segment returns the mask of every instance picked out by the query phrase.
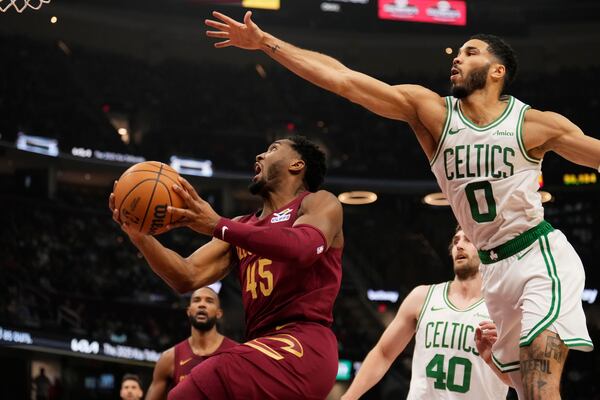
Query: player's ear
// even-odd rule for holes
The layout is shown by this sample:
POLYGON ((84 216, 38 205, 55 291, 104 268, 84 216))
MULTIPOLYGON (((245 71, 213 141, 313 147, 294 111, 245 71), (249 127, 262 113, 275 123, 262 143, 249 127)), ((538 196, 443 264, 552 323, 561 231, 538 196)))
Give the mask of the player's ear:
POLYGON ((300 173, 305 167, 305 162, 301 159, 293 159, 289 166, 289 171, 295 174, 300 173))
POLYGON ((494 63, 491 67, 491 76, 496 80, 503 80, 506 74, 506 67, 503 65, 498 63, 494 63))
POLYGON ((220 308, 218 308, 216 313, 216 317, 218 320, 222 318, 223 316, 223 310, 220 308))

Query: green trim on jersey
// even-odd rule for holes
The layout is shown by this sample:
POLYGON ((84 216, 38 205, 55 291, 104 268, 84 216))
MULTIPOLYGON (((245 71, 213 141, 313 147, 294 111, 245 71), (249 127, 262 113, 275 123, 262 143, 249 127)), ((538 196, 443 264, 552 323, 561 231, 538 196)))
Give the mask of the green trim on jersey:
POLYGON ((491 264, 513 256, 529 247, 531 245, 535 243, 541 236, 546 235, 550 232, 554 231, 554 227, 546 221, 544 219, 541 223, 525 232, 493 249, 487 250, 478 250, 479 257, 482 264, 491 264))
POLYGON ((492 360, 496 367, 503 373, 505 373, 515 371, 520 369, 520 361, 516 361, 507 363, 503 363, 498 360, 492 352, 492 360))
POLYGON ((569 339, 563 339, 563 341, 567 347, 571 348, 572 347, 589 347, 594 348, 593 342, 590 340, 585 339, 581 338, 573 338, 569 339))
POLYGON ((452 106, 450 96, 445 97, 447 113, 443 129, 441 134, 440 139, 433 157, 430 162, 430 166, 433 166, 439 154, 443 144, 447 135, 447 132, 451 118, 452 110, 452 106))
POLYGON ((423 304, 421 311, 417 320, 416 329, 415 327, 415 332, 417 332, 421 321, 423 316, 424 316, 427 306, 431 298, 434 288, 435 284, 431 284, 429 288, 427 293, 426 298, 423 304))
POLYGON ((525 105, 521 110, 519 115, 516 132, 517 132, 517 141, 521 152, 524 158, 528 161, 535 164, 539 164, 542 160, 533 157, 528 154, 525 147, 522 131, 524 123, 524 119, 525 113, 530 107, 529 105, 525 105))
POLYGON ((454 311, 459 312, 466 312, 471 310, 483 303, 484 301, 483 297, 481 298, 473 304, 464 309, 460 309, 453 304, 450 300, 448 294, 450 287, 451 281, 445 282, 445 286, 443 290, 443 298, 446 303, 449 307, 451 309, 454 311))
POLYGON ((514 105, 515 101, 513 96, 509 96, 509 101, 507 106, 504 111, 497 119, 493 121, 489 124, 481 127, 478 126, 472 122, 465 116, 463 114, 460 107, 460 102, 457 102, 457 108, 458 114, 461 120, 469 127, 476 131, 481 132, 485 131, 494 127, 501 123, 510 113, 514 105))
POLYGON ((544 318, 540 321, 530 330, 528 334, 520 338, 519 345, 520 347, 529 346, 535 338, 552 324, 557 318, 559 316, 561 303, 561 283, 557 273, 555 262, 551 252, 547 234, 538 239, 541 252, 545 262, 547 271, 552 283, 552 295, 550 309, 544 318))

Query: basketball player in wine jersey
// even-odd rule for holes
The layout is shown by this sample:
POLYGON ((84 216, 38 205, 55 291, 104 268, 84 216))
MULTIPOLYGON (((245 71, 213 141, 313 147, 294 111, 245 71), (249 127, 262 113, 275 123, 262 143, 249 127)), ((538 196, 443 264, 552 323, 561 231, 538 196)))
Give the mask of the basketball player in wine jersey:
POLYGON ((222 40, 214 45, 218 48, 233 46, 250 50, 260 50, 296 74, 318 86, 344 97, 384 117, 407 122, 413 130, 460 225, 479 250, 484 296, 491 317, 497 325, 498 339, 493 348, 493 360, 498 369, 509 376, 521 399, 560 399, 560 379, 569 348, 591 352, 593 346, 588 332, 581 302, 585 273, 580 259, 563 234, 546 222, 538 190, 542 159, 546 153, 552 151, 575 163, 596 169, 600 164, 600 141, 584 134, 580 128, 561 115, 534 109, 504 92, 515 76, 518 64, 515 53, 507 43, 493 35, 475 35, 462 45, 452 63, 450 74, 452 96, 444 97, 419 85, 391 85, 350 69, 329 56, 295 47, 260 29, 251 19, 252 12, 246 12, 243 23, 214 11, 215 20, 205 20, 213 30, 206 35, 222 40))
POLYGON ((211 287, 203 287, 193 292, 190 298, 187 314, 191 327, 191 335, 183 341, 163 352, 154 369, 153 378, 145 400, 161 400, 167 398, 168 391, 184 380, 191 372, 194 367, 204 361, 209 356, 216 354, 225 349, 238 345, 238 343, 220 334, 217 330, 217 321, 221 319, 223 315, 218 294, 211 287))
POLYGON ((501 379, 509 380, 496 369, 491 360, 491 346, 495 339, 495 327, 491 321, 481 293, 481 278, 477 249, 458 227, 450 245, 450 254, 452 258, 455 277, 453 281, 437 284, 416 286, 403 301, 393 321, 386 329, 376 346, 369 352, 358 373, 342 400, 358 399, 380 380, 394 361, 414 336, 415 344, 412 360, 412 373, 407 400, 429 399, 468 400, 497 400, 506 399, 508 387, 501 379))
POLYGON ((246 320, 247 342, 214 355, 193 369, 190 376, 169 392, 169 400, 214 399, 324 399, 334 385, 338 366, 337 341, 331 329, 333 305, 341 284, 341 259, 344 240, 342 230, 342 208, 337 198, 327 191, 317 191, 325 176, 325 155, 316 145, 301 136, 274 141, 265 152, 256 156, 255 174, 250 187, 251 192, 262 197, 264 206, 256 212, 233 220, 219 216, 184 178, 174 188, 186 202, 187 209, 172 208, 174 219, 181 222, 169 227, 186 226, 202 234, 213 236, 213 240, 186 258, 162 246, 154 237, 140 234, 118 219, 118 211, 114 207, 114 195, 110 196, 109 203, 114 218, 146 258, 152 269, 177 291, 182 292, 204 286, 222 278, 235 268, 241 287, 246 320))

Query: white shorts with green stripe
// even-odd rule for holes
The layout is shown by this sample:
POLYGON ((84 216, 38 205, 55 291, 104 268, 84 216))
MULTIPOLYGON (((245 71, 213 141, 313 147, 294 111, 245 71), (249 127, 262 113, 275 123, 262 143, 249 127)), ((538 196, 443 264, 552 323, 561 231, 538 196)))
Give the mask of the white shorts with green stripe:
POLYGON ((527 248, 512 256, 491 264, 481 264, 480 269, 483 281, 482 289, 489 312, 497 327, 498 339, 493 348, 493 361, 503 373, 519 370, 519 347, 527 346, 544 330, 555 332, 569 348, 585 351, 590 351, 594 348, 586 326, 586 320, 582 305, 581 296, 584 288, 585 274, 581 260, 562 232, 555 230, 541 236, 527 248))

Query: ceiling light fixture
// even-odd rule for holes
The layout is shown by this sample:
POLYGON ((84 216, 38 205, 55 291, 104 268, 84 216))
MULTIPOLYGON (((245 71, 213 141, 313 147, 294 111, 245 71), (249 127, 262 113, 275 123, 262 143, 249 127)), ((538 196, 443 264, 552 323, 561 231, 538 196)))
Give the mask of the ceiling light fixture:
POLYGON ((373 203, 377 200, 377 196, 374 192, 366 191, 351 191, 349 192, 345 192, 338 195, 338 199, 344 204, 357 205, 361 205, 373 203))

